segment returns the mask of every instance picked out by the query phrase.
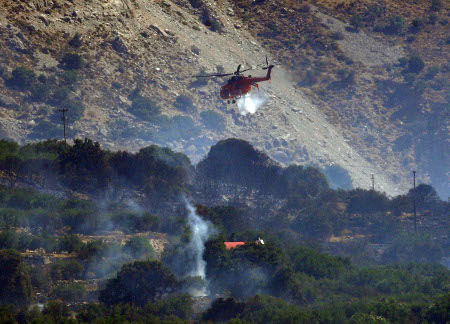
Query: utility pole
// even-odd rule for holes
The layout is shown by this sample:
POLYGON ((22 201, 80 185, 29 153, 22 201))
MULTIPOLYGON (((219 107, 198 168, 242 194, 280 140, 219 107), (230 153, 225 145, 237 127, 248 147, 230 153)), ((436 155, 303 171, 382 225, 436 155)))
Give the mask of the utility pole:
POLYGON ((66 108, 62 108, 64 109, 59 109, 59 112, 62 112, 62 118, 61 118, 63 122, 64 139, 65 146, 67 145, 66 142, 66 119, 67 119, 65 115, 65 113, 69 110, 66 108))
POLYGON ((371 175, 372 183, 372 191, 374 191, 374 182, 375 184, 374 179, 374 174, 371 175))
POLYGON ((413 203, 414 221, 414 225, 415 233, 417 233, 417 223, 416 206, 416 172, 414 169, 413 174, 413 189, 414 187, 413 194, 413 203))

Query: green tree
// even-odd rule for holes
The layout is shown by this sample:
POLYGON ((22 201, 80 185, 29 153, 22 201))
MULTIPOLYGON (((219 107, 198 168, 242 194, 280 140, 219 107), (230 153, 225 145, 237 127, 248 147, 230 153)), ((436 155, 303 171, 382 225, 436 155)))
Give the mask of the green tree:
POLYGON ((106 188, 110 180, 110 168, 107 162, 106 152, 102 150, 99 143, 88 139, 82 140, 76 139, 73 146, 69 147, 68 151, 62 155, 60 166, 65 181, 71 189, 94 192, 106 188))
POLYGON ((138 261, 124 265, 118 273, 116 278, 109 279, 104 289, 100 291, 99 300, 109 305, 120 303, 130 303, 142 306, 150 301, 154 301, 176 290, 178 286, 178 281, 169 269, 165 267, 158 261, 138 261))
POLYGON ((3 304, 13 304, 22 306, 26 306, 31 302, 32 292, 31 279, 29 273, 29 269, 21 255, 16 251, 11 249, 9 250, 0 250, 0 288, 0 302, 3 304))

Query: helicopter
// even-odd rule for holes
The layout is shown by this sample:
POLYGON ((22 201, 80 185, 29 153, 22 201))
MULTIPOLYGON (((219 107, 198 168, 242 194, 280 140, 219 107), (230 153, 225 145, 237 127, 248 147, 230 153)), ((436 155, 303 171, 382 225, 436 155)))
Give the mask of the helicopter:
POLYGON ((273 64, 269 65, 268 61, 266 56, 266 65, 262 69, 267 71, 266 77, 252 77, 251 75, 247 76, 242 75, 242 73, 247 71, 252 70, 252 68, 240 70, 243 65, 239 64, 236 71, 232 73, 211 74, 207 75, 197 75, 193 77, 202 78, 208 78, 223 77, 232 75, 232 77, 227 80, 227 83, 222 86, 220 90, 220 97, 225 100, 227 100, 228 105, 230 102, 235 103, 237 98, 238 99, 250 92, 253 85, 259 90, 258 82, 269 81, 271 78, 271 71, 274 66, 273 64))

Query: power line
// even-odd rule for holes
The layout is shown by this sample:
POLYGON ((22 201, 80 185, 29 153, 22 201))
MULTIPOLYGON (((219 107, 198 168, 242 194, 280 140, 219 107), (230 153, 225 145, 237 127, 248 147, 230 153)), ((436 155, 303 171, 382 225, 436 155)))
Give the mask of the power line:
POLYGON ((413 174, 413 189, 414 187, 413 194, 413 203, 414 221, 414 225, 415 231, 417 234, 417 223, 416 206, 416 172, 414 169, 413 174))
POLYGON ((66 108, 61 108, 63 109, 59 109, 59 113, 60 112, 62 113, 62 117, 61 118, 63 122, 63 133, 65 146, 67 145, 66 140, 66 122, 67 116, 66 118, 65 113, 69 110, 66 108))

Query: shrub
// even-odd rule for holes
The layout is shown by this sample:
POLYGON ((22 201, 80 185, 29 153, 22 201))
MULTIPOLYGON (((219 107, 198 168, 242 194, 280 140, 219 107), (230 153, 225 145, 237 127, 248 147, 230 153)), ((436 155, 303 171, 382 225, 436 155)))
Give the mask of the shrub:
POLYGON ((336 189, 336 188, 340 188, 348 190, 353 188, 352 180, 350 176, 348 171, 344 168, 336 164, 332 164, 334 165, 328 166, 326 167, 324 173, 330 185, 330 187, 336 189))
POLYGON ((420 73, 420 71, 424 68, 425 64, 423 60, 421 59, 419 55, 412 55, 408 60, 408 64, 407 71, 411 73, 420 73))
POLYGON ((169 124, 165 130, 167 132, 163 135, 168 140, 177 140, 182 139, 187 140, 199 135, 201 131, 192 118, 188 116, 183 116, 177 115, 171 119, 169 124))
POLYGON ((69 284, 64 284, 58 285, 51 290, 50 296, 51 298, 63 300, 61 301, 65 302, 78 302, 82 300, 85 296, 86 295, 85 288, 83 285, 76 283, 73 283, 69 284))
POLYGON ((76 33, 73 38, 69 41, 69 45, 72 47, 77 48, 81 47, 82 43, 80 34, 78 33, 76 33))
POLYGON ((37 82, 32 85, 30 89, 31 95, 31 99, 35 101, 46 101, 50 96, 50 88, 48 84, 39 82, 37 82))
POLYGON ((318 82, 320 74, 321 74, 320 70, 316 68, 312 68, 307 70, 306 71, 302 77, 302 80, 298 82, 298 84, 296 85, 303 87, 308 86, 312 86, 318 82))
POLYGON ((441 245, 429 235, 422 235, 403 233, 402 235, 398 236, 386 250, 382 256, 384 262, 401 263, 415 262, 434 263, 438 263, 441 259, 443 255, 443 250, 441 245))
POLYGON ((425 78, 430 80, 434 78, 439 72, 439 67, 435 65, 430 67, 429 67, 425 73, 425 78))
POLYGON ((78 82, 79 78, 78 72, 75 70, 66 70, 61 76, 61 82, 67 86, 71 86, 78 82))
POLYGON ((194 301, 192 297, 187 294, 177 295, 163 299, 154 303, 150 303, 145 306, 145 314, 152 314, 160 318, 166 318, 170 316, 176 316, 182 319, 189 320, 192 313, 192 308, 194 301))
POLYGON ((131 108, 130 107, 129 112, 137 117, 141 118, 145 120, 152 120, 160 113, 160 108, 155 101, 152 100, 139 94, 137 94, 133 100, 131 108))
POLYGON ((49 301, 45 306, 42 312, 44 315, 49 317, 53 323, 60 323, 64 322, 63 319, 64 318, 68 317, 70 314, 70 308, 66 305, 61 302, 57 301, 49 301))
POLYGON ((205 321, 218 322, 225 322, 241 315, 244 311, 245 307, 245 303, 237 302, 231 297, 227 299, 219 298, 214 300, 210 307, 204 314, 202 319, 205 321))
POLYGON ((77 252, 83 249, 85 245, 82 241, 78 235, 66 235, 61 238, 60 237, 58 248, 59 251, 65 251, 69 253, 76 252, 77 252))
POLYGON ((21 255, 16 250, 1 250, 0 253, 0 298, 0 304, 28 305, 31 301, 32 291, 31 281, 29 273, 29 269, 21 255))
POLYGON ((53 94, 50 104, 56 105, 60 105, 64 103, 68 98, 70 93, 70 89, 66 87, 60 87, 54 91, 53 94))
POLYGON ((431 11, 435 11, 439 12, 442 8, 442 4, 441 0, 432 0, 431 2, 430 9, 431 11))
POLYGON ((438 17, 436 14, 430 14, 428 18, 427 23, 431 25, 435 25, 436 21, 437 23, 438 17))
POLYGON ((383 24, 376 25, 374 28, 374 31, 379 32, 383 32, 386 34, 392 34, 396 35, 400 34, 403 29, 404 25, 404 21, 403 17, 397 15, 393 15, 389 17, 387 22, 383 24))
POLYGON ((411 24, 411 32, 418 32, 423 28, 424 24, 423 20, 419 18, 414 18, 411 24))
POLYGON ((68 123, 72 123, 75 121, 79 120, 84 115, 85 107, 82 102, 82 101, 76 99, 72 99, 67 101, 62 105, 62 108, 65 108, 69 110, 66 114, 68 123))
MULTIPOLYGON (((63 129, 61 126, 51 122, 43 120, 43 121, 38 122, 33 128, 32 132, 29 136, 33 139, 51 139, 62 138, 63 136, 63 129)), ((67 128, 66 130, 66 135, 67 133, 67 128)))
POLYGON ((201 111, 200 115, 202 122, 207 128, 221 132, 225 130, 225 121, 224 117, 220 114, 212 110, 207 110, 202 112, 201 111))
POLYGON ((131 256, 135 258, 139 258, 143 256, 154 257, 154 251, 147 238, 143 237, 134 237, 129 240, 126 243, 123 248, 123 251, 131 256))
POLYGON ((66 54, 65 54, 61 61, 61 63, 64 67, 65 69, 72 70, 80 69, 84 67, 84 61, 82 57, 78 54, 74 53, 68 53, 66 54))
POLYGON ((351 269, 351 264, 349 259, 338 257, 330 256, 326 254, 319 253, 309 248, 303 247, 299 247, 294 250, 291 256, 294 270, 297 272, 303 272, 318 279, 319 278, 328 278, 332 279, 344 275, 347 271, 351 269))
POLYGON ((12 77, 6 80, 6 85, 11 88, 13 89, 22 90, 29 90, 34 83, 36 79, 36 75, 34 71, 25 67, 16 67, 12 72, 12 77))
POLYGON ((341 82, 347 84, 353 84, 355 81, 355 71, 353 70, 345 69, 341 69, 337 71, 337 74, 341 82))
POLYGON ((356 28, 362 27, 363 25, 364 17, 360 14, 356 14, 352 16, 350 20, 351 25, 355 27, 356 28))
POLYGON ((164 266, 158 261, 138 261, 124 265, 117 274, 117 277, 108 280, 104 289, 100 291, 99 300, 106 304, 130 303, 142 306, 146 304, 150 301, 154 301, 177 288, 178 282, 176 278, 170 270, 164 266))
POLYGON ((125 232, 150 231, 154 231, 158 230, 160 222, 158 217, 154 216, 149 213, 145 213, 119 212, 121 213, 114 214, 111 219, 115 227, 121 229, 125 232))
POLYGON ((176 99, 173 105, 175 105, 173 106, 181 111, 189 113, 191 112, 195 112, 196 110, 196 108, 193 103, 191 98, 185 95, 179 95, 176 99))
POLYGON ((58 280, 62 280, 79 279, 81 278, 84 271, 84 268, 82 264, 76 260, 72 259, 68 259, 66 260, 61 260, 56 262, 51 265, 50 275, 54 281, 58 280))

